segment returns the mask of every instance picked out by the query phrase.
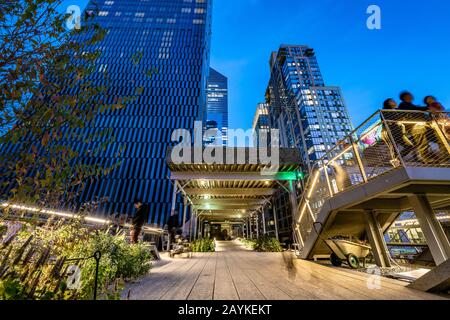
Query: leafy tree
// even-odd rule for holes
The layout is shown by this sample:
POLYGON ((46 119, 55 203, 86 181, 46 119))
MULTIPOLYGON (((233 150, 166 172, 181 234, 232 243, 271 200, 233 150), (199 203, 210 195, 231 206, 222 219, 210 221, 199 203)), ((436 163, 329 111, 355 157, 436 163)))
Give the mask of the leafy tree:
MULTIPOLYGON (((108 32, 92 22, 96 10, 90 11, 83 16, 80 27, 73 30, 67 30, 64 25, 68 15, 60 13, 59 8, 63 0, 26 0, 8 1, 0 0, 0 179, 3 183, 0 187, 0 199, 16 202, 53 206, 68 204, 83 187, 88 178, 94 178, 109 173, 117 164, 105 168, 102 164, 88 161, 104 150, 114 139, 111 130, 96 129, 94 124, 96 115, 121 109, 133 100, 133 97, 110 98, 111 90, 107 73, 98 69, 102 54, 95 45, 102 41, 108 32), (86 135, 83 129, 89 126, 93 128, 92 134, 86 135)), ((135 96, 142 92, 142 88, 137 88, 135 96)))

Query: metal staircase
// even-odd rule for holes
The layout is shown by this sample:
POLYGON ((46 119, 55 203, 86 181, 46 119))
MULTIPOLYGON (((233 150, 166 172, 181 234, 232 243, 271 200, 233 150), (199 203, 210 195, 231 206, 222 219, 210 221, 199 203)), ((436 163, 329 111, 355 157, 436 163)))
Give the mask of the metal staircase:
POLYGON ((304 260, 331 253, 321 239, 337 236, 349 236, 369 240, 377 263, 382 268, 390 265, 390 258, 383 234, 395 221, 402 212, 409 211, 415 212, 437 266, 450 258, 450 244, 433 210, 448 209, 450 206, 450 118, 448 113, 431 114, 424 112, 394 111, 378 111, 327 153, 325 157, 315 163, 299 204, 298 213, 294 223, 294 237, 300 245, 298 256, 304 260), (318 222, 323 226, 317 232, 313 231, 313 225, 318 222))

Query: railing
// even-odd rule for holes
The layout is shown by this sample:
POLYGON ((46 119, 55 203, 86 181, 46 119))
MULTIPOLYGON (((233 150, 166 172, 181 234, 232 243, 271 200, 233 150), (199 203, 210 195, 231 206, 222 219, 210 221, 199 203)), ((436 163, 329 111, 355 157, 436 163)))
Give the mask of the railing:
POLYGON ((318 215, 325 201, 338 194, 368 182, 372 179, 400 167, 450 167, 450 113, 434 113, 407 111, 386 111, 382 110, 375 113, 348 136, 342 140, 314 165, 299 204, 298 216, 294 220, 294 232, 295 242, 303 246, 304 242, 312 231, 318 215))

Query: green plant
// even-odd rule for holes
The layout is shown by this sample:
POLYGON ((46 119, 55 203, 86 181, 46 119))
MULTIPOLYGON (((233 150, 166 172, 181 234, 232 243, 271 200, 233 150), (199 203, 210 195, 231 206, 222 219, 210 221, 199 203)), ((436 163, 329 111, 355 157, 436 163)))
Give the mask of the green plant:
POLYGON ((255 240, 246 239, 244 238, 239 238, 241 239, 237 239, 247 247, 253 250, 254 249, 255 241, 255 240))
POLYGON ((199 252, 203 253, 210 252, 215 252, 215 243, 213 239, 207 238, 203 238, 205 239, 199 239, 195 241, 191 244, 191 248, 193 252, 199 252))
POLYGON ((0 300, 22 300, 26 297, 22 294, 23 290, 23 286, 18 279, 10 279, 4 281, 0 280, 0 300))
POLYGON ((45 224, 41 224, 21 222, 23 226, 16 238, 8 246, 0 248, 0 299, 24 299, 45 300, 64 299, 68 300, 79 299, 92 299, 94 291, 96 261, 92 257, 96 251, 100 251, 102 255, 99 266, 98 283, 98 298, 103 299, 119 299, 125 281, 140 277, 150 272, 152 256, 149 247, 144 244, 130 245, 123 236, 113 236, 105 229, 93 229, 83 226, 81 219, 74 219, 67 221, 49 219, 45 224), (81 270, 79 287, 72 289, 68 289, 68 268, 72 265, 77 267, 81 270))
POLYGON ((261 237, 256 240, 253 246, 253 250, 260 252, 282 252, 282 249, 280 243, 277 239, 266 235, 261 237))
POLYGON ((261 252, 282 252, 282 249, 279 241, 275 238, 266 235, 259 238, 255 240, 251 239, 238 239, 239 241, 249 248, 256 251, 261 252))
MULTIPOLYGON (((113 236, 105 232, 97 232, 87 241, 81 242, 71 250, 71 255, 75 257, 80 256, 92 256, 96 251, 100 251, 102 255, 100 262, 98 281, 98 291, 110 298, 111 285, 116 289, 126 280, 130 280, 135 279, 146 274, 150 271, 152 257, 149 246, 142 244, 138 244, 132 245, 127 242, 124 236, 113 236)), ((80 299, 91 299, 93 295, 96 263, 94 259, 87 260, 82 269, 81 281, 80 299)))

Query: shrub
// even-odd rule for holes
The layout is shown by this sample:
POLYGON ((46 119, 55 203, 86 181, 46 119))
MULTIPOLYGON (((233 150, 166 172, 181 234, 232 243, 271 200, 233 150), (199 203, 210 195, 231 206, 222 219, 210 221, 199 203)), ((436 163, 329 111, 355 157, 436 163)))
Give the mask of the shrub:
POLYGON ((263 236, 255 240, 243 239, 239 239, 244 245, 253 250, 260 252, 282 252, 282 249, 279 241, 275 238, 273 238, 269 236, 263 236))
MULTIPOLYGON (((125 280, 133 280, 146 274, 150 271, 152 256, 150 252, 150 248, 144 244, 129 245, 124 236, 113 236, 104 232, 97 232, 89 241, 81 243, 73 249, 72 256, 93 256, 96 251, 100 251, 102 255, 99 268, 98 285, 98 291, 110 298, 109 293, 110 286, 114 286, 114 292, 117 291, 117 287, 121 285, 125 280)), ((93 295, 96 263, 94 259, 89 259, 82 269, 81 293, 79 298, 84 299, 91 299, 93 295)))
POLYGON ((256 243, 256 242, 257 241, 248 239, 242 238, 237 239, 247 247, 253 250, 254 250, 254 247, 256 243))
POLYGON ((261 237, 255 241, 255 243, 253 247, 254 250, 260 252, 282 252, 282 249, 279 241, 275 238, 269 237, 271 236, 263 236, 261 237))
POLYGON ((95 252, 100 251, 102 255, 99 265, 98 284, 98 297, 102 299, 120 299, 120 290, 125 281, 140 277, 150 272, 152 256, 149 247, 144 244, 130 245, 123 236, 115 236, 110 234, 108 230, 90 229, 82 225, 81 221, 77 219, 66 221, 57 221, 49 219, 44 225, 40 225, 27 222, 23 224, 22 230, 9 245, 0 248, 0 300, 25 299, 43 300, 64 299, 70 300, 77 299, 92 299, 94 291, 96 261, 92 258, 95 252), (67 268, 71 265, 77 266, 81 269, 79 287, 73 290, 68 290, 69 276, 67 268))
POLYGON ((213 239, 206 238, 204 239, 199 239, 195 241, 191 244, 191 248, 193 252, 199 252, 203 253, 210 252, 215 252, 215 243, 213 239))

